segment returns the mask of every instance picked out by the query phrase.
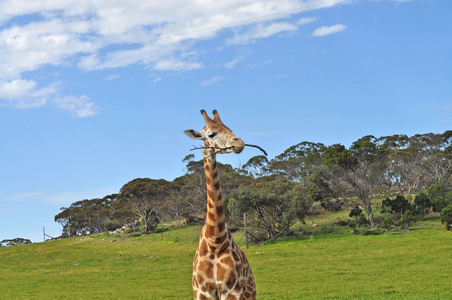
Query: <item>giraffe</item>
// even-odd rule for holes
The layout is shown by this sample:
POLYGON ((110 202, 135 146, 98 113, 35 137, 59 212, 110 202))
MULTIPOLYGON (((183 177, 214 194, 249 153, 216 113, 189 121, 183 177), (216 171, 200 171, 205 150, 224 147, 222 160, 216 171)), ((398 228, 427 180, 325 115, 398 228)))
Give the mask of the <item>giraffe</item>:
POLYGON ((205 110, 200 110, 205 120, 205 127, 199 132, 192 129, 183 132, 190 138, 203 141, 203 150, 204 166, 207 188, 207 213, 204 227, 201 232, 199 243, 193 262, 193 275, 192 280, 195 299, 222 299, 237 300, 256 299, 256 289, 253 275, 244 251, 237 245, 225 223, 223 202, 215 155, 233 152, 237 154, 241 152, 245 145, 241 139, 232 133, 230 129, 223 124, 217 111, 213 111, 214 119, 209 118, 205 110))

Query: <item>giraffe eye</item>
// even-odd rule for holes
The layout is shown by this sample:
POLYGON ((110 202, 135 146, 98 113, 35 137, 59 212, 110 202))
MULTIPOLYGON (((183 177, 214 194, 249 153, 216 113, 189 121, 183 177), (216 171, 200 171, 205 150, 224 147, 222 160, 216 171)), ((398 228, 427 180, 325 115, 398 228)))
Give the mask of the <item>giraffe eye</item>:
POLYGON ((217 134, 216 132, 212 132, 208 134, 209 139, 210 138, 214 138, 217 134))

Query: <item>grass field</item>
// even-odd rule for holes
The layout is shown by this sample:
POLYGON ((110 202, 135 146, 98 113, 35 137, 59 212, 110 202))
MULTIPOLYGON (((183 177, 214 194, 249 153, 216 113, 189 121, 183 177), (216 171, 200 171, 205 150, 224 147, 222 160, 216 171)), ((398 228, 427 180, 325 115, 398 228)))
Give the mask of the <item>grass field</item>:
MULTIPOLYGON (((317 234, 294 240, 288 240, 260 246, 251 246, 246 252, 255 275, 259 299, 452 299, 452 232, 447 232, 436 216, 414 225, 412 233, 371 236, 353 235, 349 233, 339 234, 317 234)), ((135 237, 105 234, 89 237, 83 237, 4 248, 0 248, 0 299, 192 299, 191 278, 191 265, 201 228, 197 226, 174 228, 166 233, 135 237)), ((234 238, 243 246, 243 234, 237 233, 234 238)), ((329 220, 313 220, 318 224, 329 220)))

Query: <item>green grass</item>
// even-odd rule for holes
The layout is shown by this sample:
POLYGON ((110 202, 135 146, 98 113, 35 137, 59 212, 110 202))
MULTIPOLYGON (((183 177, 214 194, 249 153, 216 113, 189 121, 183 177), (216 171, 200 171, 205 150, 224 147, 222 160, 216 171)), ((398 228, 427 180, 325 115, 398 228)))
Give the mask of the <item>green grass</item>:
MULTIPOLYGON (((262 246, 251 246, 246 252, 252 266, 258 291, 258 299, 452 299, 451 285, 452 255, 452 232, 446 232, 437 217, 430 217, 414 226, 411 234, 397 235, 362 236, 349 234, 317 234, 294 240, 288 240, 262 246)), ((83 237, 5 248, 0 248, 0 299, 192 299, 191 278, 191 265, 201 228, 197 226, 175 228, 163 233, 138 237, 105 234, 91 237, 83 237)), ((315 223, 334 222, 338 217, 319 216, 315 223)), ((243 246, 244 240, 240 232, 236 234, 236 240, 243 246)))

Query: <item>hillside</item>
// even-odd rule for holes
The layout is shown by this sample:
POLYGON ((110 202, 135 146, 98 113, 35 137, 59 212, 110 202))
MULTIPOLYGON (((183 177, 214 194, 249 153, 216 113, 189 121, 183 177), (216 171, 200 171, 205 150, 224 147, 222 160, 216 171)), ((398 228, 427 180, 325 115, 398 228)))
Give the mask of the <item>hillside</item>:
MULTIPOLYGON (((450 272, 452 264, 452 232, 447 232, 436 216, 428 216, 425 221, 420 221, 413 226, 411 233, 373 236, 354 235, 346 231, 342 234, 320 233, 266 245, 252 246, 246 251, 255 275, 259 299, 349 299, 353 298, 378 299, 444 299, 452 297, 450 286, 450 272)), ((191 265, 201 227, 197 226, 174 227, 161 234, 139 236, 102 234, 5 248, 0 248, 0 299, 192 299, 191 282, 191 265)), ((329 214, 307 222, 306 229, 313 228, 312 223, 319 224, 318 231, 327 230, 336 216, 329 214)), ((234 237, 243 247, 243 233, 237 232, 234 237)))

